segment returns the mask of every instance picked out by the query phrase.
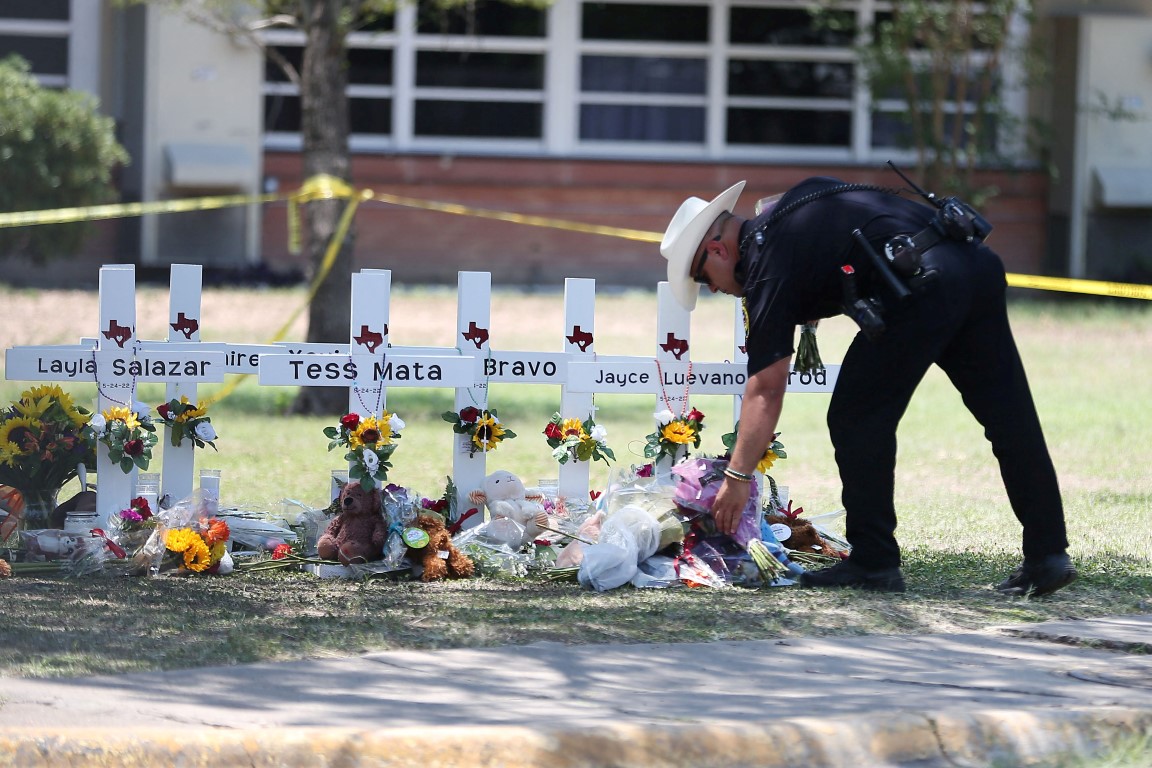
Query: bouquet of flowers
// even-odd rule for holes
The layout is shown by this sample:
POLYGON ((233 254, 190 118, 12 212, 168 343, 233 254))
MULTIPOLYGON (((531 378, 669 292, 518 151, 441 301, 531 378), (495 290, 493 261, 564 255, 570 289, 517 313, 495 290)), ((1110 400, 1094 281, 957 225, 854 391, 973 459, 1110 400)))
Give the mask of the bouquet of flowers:
POLYGON ((83 432, 91 413, 74 403, 69 395, 56 385, 34 387, 24 391, 18 399, 0 413, 0 484, 19 489, 23 506, 52 501, 63 485, 77 476, 81 464, 92 466, 96 463, 93 446, 84 438, 83 432))
POLYGON ((364 489, 369 490, 383 484, 392 465, 389 460, 396 448, 395 441, 401 437, 400 432, 406 425, 397 415, 384 411, 379 419, 374 416, 362 419, 359 414, 349 413, 341 417, 339 425, 326 427, 323 433, 330 439, 329 450, 342 446, 348 449, 344 457, 349 463, 349 479, 360 483, 364 489))
POLYGON ((480 409, 468 406, 458 411, 447 411, 442 414, 442 419, 452 424, 453 431, 457 434, 467 435, 470 439, 469 450, 471 456, 477 451, 486 452, 495 450, 501 441, 516 437, 516 433, 504 426, 500 421, 495 409, 480 409))
POLYGON ((674 460, 681 458, 677 454, 680 448, 690 445, 697 449, 701 442, 700 434, 703 428, 704 413, 693 408, 677 417, 668 409, 655 413, 654 417, 657 423, 657 429, 646 436, 646 444, 644 450, 644 456, 657 462, 662 456, 674 460))
POLYGON ((794 373, 814 373, 825 369, 818 348, 816 335, 817 327, 817 321, 802 324, 800 338, 794 360, 794 373))
POLYGON ((109 521, 110 532, 120 545, 130 550, 136 550, 145 543, 157 525, 157 520, 154 516, 147 499, 143 497, 133 498, 127 508, 122 510, 109 521))
POLYGON ((558 411, 550 419, 543 431, 548 444, 553 449, 552 456, 562 465, 570 459, 577 461, 603 460, 608 463, 616 458, 606 443, 607 432, 604 427, 595 424, 591 417, 583 422, 576 418, 564 419, 558 411))
POLYGON ((193 406, 185 395, 178 399, 173 399, 156 407, 159 422, 169 428, 170 442, 173 447, 179 447, 185 438, 190 439, 195 447, 202 448, 206 445, 216 448, 214 444, 217 434, 207 414, 207 406, 202 402, 193 406))
POLYGON ((215 573, 221 571, 221 564, 227 554, 226 543, 230 534, 229 527, 225 521, 217 518, 201 518, 197 521, 184 527, 166 529, 163 533, 164 550, 161 556, 160 571, 172 569, 194 573, 215 573))
POLYGON ((110 460, 125 473, 132 472, 133 466, 146 471, 152 456, 152 449, 158 439, 155 433, 156 429, 145 406, 139 406, 136 410, 121 406, 114 406, 98 414, 93 415, 83 430, 83 434, 93 445, 98 442, 107 446, 110 460))

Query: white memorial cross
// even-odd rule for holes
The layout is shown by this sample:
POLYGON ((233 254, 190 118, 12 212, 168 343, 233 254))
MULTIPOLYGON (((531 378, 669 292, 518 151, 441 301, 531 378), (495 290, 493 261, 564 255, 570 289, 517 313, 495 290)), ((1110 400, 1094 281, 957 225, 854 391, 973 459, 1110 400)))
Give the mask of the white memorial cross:
MULTIPOLYGON (((737 299, 734 350, 735 362, 698 362, 691 360, 688 329, 690 316, 673 298, 666 282, 658 285, 657 352, 654 359, 607 357, 597 357, 594 362, 572 362, 569 366, 567 389, 572 392, 607 393, 653 393, 657 395, 657 410, 667 409, 678 416, 689 407, 688 398, 693 395, 732 395, 736 400, 734 421, 739 417, 739 403, 747 378, 747 360, 742 313, 737 299)), ((840 366, 829 365, 823 374, 790 374, 788 386, 790 392, 831 392, 840 366)), ((657 463, 657 472, 664 471, 662 465, 672 462, 657 463)))
POLYGON ((348 388, 349 410, 365 415, 379 416, 385 408, 387 387, 440 387, 471 388, 477 380, 477 363, 474 357, 460 354, 454 349, 416 348, 399 350, 389 347, 387 326, 390 286, 390 272, 383 270, 365 270, 352 276, 353 301, 350 322, 350 344, 279 343, 280 354, 259 354, 258 359, 259 384, 276 386, 332 386, 348 388))
MULTIPOLYGON (((6 378, 13 380, 84 382, 94 382, 97 387, 97 413, 115 406, 135 409, 137 384, 143 382, 218 382, 223 380, 223 355, 217 352, 166 349, 158 345, 140 345, 136 338, 135 273, 133 265, 106 265, 100 268, 99 286, 100 328, 95 344, 11 348, 6 351, 6 378)), ((134 492, 135 472, 125 473, 109 459, 107 446, 97 446, 97 527, 106 527, 109 517, 126 508, 134 492)))

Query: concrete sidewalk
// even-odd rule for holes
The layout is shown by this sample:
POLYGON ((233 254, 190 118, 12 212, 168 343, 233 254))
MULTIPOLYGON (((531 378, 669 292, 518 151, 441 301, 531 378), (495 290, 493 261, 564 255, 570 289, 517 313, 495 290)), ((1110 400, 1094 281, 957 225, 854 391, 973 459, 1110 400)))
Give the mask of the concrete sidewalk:
POLYGON ((79 765, 620 766, 1013 766, 1064 753, 1086 754, 1131 733, 1152 735, 1152 615, 1021 625, 974 633, 685 644, 574 646, 540 644, 518 647, 374 653, 356 657, 75 679, 0 679, 0 765, 37 766, 79 765))

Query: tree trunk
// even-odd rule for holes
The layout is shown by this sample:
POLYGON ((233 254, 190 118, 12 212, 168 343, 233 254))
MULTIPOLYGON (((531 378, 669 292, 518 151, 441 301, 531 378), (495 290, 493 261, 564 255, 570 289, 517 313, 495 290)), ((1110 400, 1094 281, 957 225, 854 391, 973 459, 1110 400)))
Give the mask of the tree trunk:
MULTIPOLYGON (((303 162, 305 179, 317 174, 327 174, 350 181, 349 132, 345 31, 340 24, 340 14, 347 0, 304 0, 301 5, 306 40, 301 71, 303 162)), ((350 280, 354 234, 351 228, 327 276, 320 285, 309 305, 307 342, 348 343, 350 310, 350 280)), ((342 213, 349 201, 337 199, 309 202, 303 210, 304 237, 313 275, 318 271, 342 213)), ((331 387, 302 387, 291 409, 293 413, 342 414, 348 405, 346 389, 331 387)))

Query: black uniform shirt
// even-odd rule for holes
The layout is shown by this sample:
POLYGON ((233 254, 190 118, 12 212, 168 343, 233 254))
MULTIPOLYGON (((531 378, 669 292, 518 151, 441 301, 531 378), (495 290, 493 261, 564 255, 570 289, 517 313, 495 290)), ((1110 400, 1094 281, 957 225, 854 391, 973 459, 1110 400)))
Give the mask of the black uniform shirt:
MULTIPOLYGON (((788 213, 765 231, 763 244, 756 244, 753 235, 773 212, 769 211, 741 227, 741 243, 749 241, 743 256, 746 273, 744 286, 749 325, 747 344, 749 376, 794 353, 795 326, 808 321, 842 313, 841 266, 851 264, 856 271, 861 293, 868 292, 873 270, 867 254, 861 253, 851 234, 858 227, 881 253, 883 244, 895 234, 912 234, 926 228, 934 212, 929 206, 882 191, 856 190, 823 196, 788 213)), ((838 179, 815 176, 793 187, 780 199, 775 210, 781 210, 795 200, 845 184, 838 179)))

